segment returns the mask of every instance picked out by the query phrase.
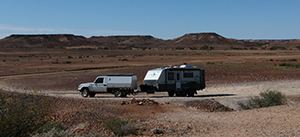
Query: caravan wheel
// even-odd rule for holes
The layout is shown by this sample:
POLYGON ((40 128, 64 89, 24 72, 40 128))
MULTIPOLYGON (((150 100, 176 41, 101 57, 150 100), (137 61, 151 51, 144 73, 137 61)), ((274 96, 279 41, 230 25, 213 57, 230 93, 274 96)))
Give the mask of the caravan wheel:
POLYGON ((172 91, 168 91, 168 93, 169 97, 173 97, 174 95, 174 91, 170 90, 172 91))
POLYGON ((195 92, 195 89, 189 89, 188 91, 188 95, 189 97, 193 97, 195 92))

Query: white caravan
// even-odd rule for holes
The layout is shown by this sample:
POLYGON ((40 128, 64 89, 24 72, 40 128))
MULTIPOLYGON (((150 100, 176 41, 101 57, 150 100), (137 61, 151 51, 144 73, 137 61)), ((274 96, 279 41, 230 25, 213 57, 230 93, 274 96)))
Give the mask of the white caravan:
POLYGON ((144 79, 144 84, 140 85, 140 90, 148 93, 161 92, 167 91, 169 95, 170 96, 174 96, 175 93, 177 97, 178 96, 194 96, 194 94, 197 94, 197 90, 203 90, 205 87, 205 83, 204 68, 199 68, 194 66, 188 65, 181 65, 180 67, 172 66, 167 67, 163 67, 155 69, 149 70, 146 75, 144 79))

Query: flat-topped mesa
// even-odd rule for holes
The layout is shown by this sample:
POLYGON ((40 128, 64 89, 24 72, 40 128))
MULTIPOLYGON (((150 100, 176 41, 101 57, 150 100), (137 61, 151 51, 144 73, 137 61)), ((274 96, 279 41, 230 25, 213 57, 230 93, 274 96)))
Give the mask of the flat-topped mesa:
POLYGON ((200 43, 198 42, 205 43, 231 43, 237 41, 233 39, 228 39, 222 36, 215 33, 189 33, 191 34, 186 34, 183 36, 172 40, 173 42, 178 43, 200 43))
POLYGON ((131 35, 126 35, 122 36, 120 35, 118 36, 92 36, 92 37, 88 39, 92 41, 105 42, 103 41, 107 42, 124 43, 124 44, 131 43, 144 43, 146 42, 151 43, 162 42, 163 40, 152 37, 154 36, 146 35, 135 35, 129 36, 131 35))
POLYGON ((273 46, 280 46, 291 49, 299 49, 299 40, 294 39, 276 40, 239 40, 230 38, 226 38, 216 33, 212 32, 205 33, 190 33, 174 39, 165 40, 148 35, 127 35, 105 36, 93 36, 89 38, 82 36, 75 35, 71 34, 14 34, 0 40, 0 47, 4 49, 5 48, 23 49, 24 48, 28 49, 35 48, 65 48, 72 49, 77 47, 82 48, 89 48, 93 47, 95 49, 99 48, 102 49, 169 49, 194 49, 192 50, 199 49, 203 50, 206 49, 216 49, 221 50, 226 49, 268 49, 273 46))
POLYGON ((74 40, 85 40, 86 38, 82 36, 76 36, 72 34, 25 34, 27 35, 21 34, 13 34, 9 36, 4 39, 11 40, 30 41, 34 40, 39 41, 46 41, 63 42, 68 42, 74 40))
POLYGON ((24 34, 14 34, 0 40, 0 47, 7 48, 61 48, 66 47, 72 45, 76 45, 84 43, 86 43, 86 38, 82 36, 78 36, 71 34, 24 34))

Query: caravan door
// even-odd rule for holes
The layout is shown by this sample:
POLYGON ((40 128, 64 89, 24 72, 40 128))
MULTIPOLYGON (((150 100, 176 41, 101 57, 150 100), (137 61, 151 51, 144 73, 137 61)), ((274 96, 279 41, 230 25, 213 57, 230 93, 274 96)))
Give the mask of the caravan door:
POLYGON ((177 72, 175 73, 176 77, 176 91, 181 91, 181 76, 180 72, 177 72))

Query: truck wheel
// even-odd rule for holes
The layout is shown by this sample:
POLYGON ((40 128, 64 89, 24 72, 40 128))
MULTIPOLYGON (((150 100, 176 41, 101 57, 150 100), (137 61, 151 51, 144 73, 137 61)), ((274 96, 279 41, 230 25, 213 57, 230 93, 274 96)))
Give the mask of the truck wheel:
POLYGON ((115 91, 114 93, 115 97, 120 97, 121 95, 121 91, 115 91))
POLYGON ((122 91, 117 91, 113 94, 115 94, 115 97, 126 97, 126 93, 122 91))
POLYGON ((88 97, 90 94, 88 89, 85 88, 81 90, 81 96, 84 97, 88 97))
POLYGON ((95 94, 97 93, 90 93, 90 97, 95 97, 95 94))
POLYGON ((193 97, 195 92, 195 90, 193 89, 189 89, 188 91, 188 95, 189 97, 193 97))
POLYGON ((174 91, 170 90, 172 91, 168 91, 168 93, 169 97, 173 97, 174 95, 174 91))

